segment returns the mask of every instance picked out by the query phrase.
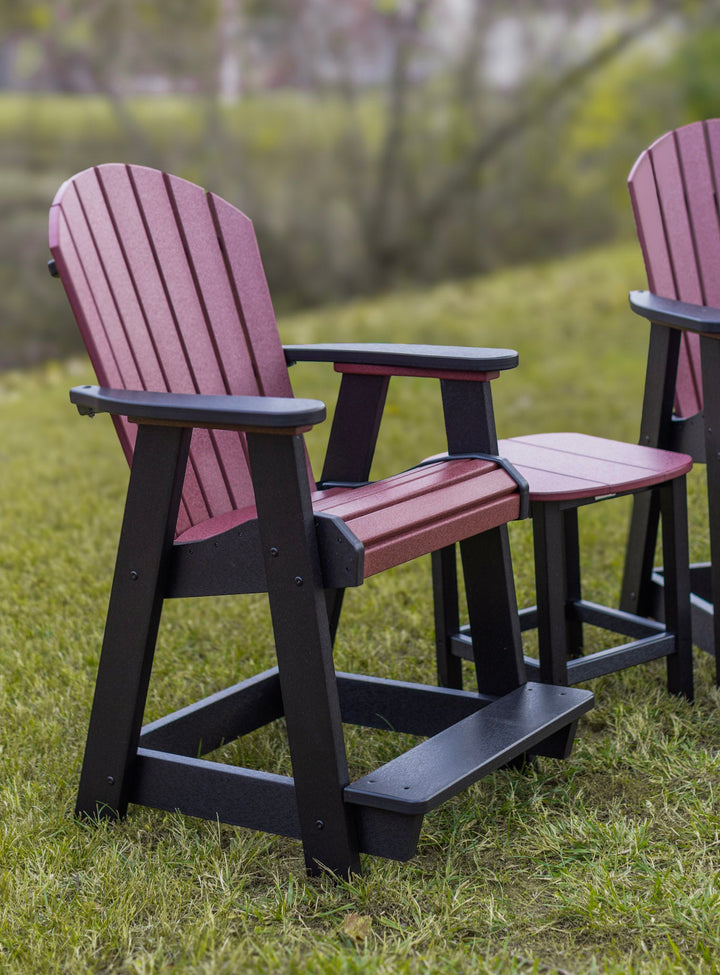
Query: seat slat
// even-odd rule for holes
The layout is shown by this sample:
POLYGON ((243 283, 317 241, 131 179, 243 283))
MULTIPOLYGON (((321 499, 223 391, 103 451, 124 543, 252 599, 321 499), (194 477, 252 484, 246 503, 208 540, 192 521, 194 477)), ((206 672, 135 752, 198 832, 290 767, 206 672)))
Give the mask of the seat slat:
POLYGON ((447 511, 442 518, 414 526, 407 526, 395 536, 384 534, 367 542, 365 547, 364 574, 366 578, 392 567, 403 564, 429 552, 437 551, 456 542, 490 530, 518 518, 520 510, 519 494, 515 492, 473 507, 447 511))
POLYGON ((341 518, 365 548, 364 573, 366 577, 410 560, 428 551, 434 551, 452 543, 451 539, 466 538, 514 519, 519 516, 519 495, 516 483, 504 470, 484 461, 452 461, 414 470, 333 498, 323 499, 316 504, 316 510, 331 513, 341 518))
MULTIPOLYGON (((414 468, 386 479, 370 483, 341 494, 330 495, 316 504, 317 509, 337 515, 343 519, 365 516, 382 509, 398 501, 405 502, 413 498, 424 498, 427 491, 450 486, 492 472, 498 466, 489 461, 464 459, 414 468)), ((508 474, 504 483, 514 484, 508 474)))
MULTIPOLYGON (((390 478, 370 501, 370 507, 366 510, 361 499, 358 503, 351 495, 345 503, 333 505, 332 511, 348 525, 361 541, 371 537, 375 539, 394 535, 408 524, 418 525, 439 520, 451 513, 475 506, 481 501, 489 501, 517 491, 517 485, 504 470, 498 469, 475 478, 459 480, 443 484, 435 484, 429 476, 422 491, 415 483, 408 494, 390 478)), ((321 502, 319 509, 324 511, 324 506, 321 502)))
POLYGON ((574 433, 555 433, 533 435, 500 441, 499 450, 528 480, 531 500, 569 500, 633 490, 651 486, 687 472, 691 466, 691 459, 686 455, 574 433))

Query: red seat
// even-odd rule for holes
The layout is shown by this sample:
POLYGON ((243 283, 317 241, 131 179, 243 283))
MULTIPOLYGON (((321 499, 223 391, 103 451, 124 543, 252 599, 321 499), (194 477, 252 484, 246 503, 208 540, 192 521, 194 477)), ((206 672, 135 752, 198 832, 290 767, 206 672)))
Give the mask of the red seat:
MULTIPOLYGON (((528 672, 554 684, 577 683, 663 656, 667 659, 668 688, 687 697, 693 697, 692 650, 689 615, 689 578, 684 566, 687 561, 687 526, 685 476, 693 464, 689 455, 573 433, 547 433, 500 440, 498 450, 528 483, 533 530, 537 605, 521 612, 523 630, 538 627, 538 661, 525 657, 528 672), (667 564, 673 566, 662 609, 665 625, 628 611, 598 605, 582 598, 578 521, 578 510, 582 505, 656 488, 663 517, 663 541, 667 564), (583 652, 583 624, 590 624, 633 639, 589 655, 583 652)), ((439 680, 444 686, 462 687, 461 658, 470 656, 472 626, 461 626, 457 604, 453 549, 437 554, 434 569, 439 680)))
POLYGON ((532 435, 500 440, 500 451, 528 481, 530 502, 543 502, 602 498, 606 496, 638 491, 686 474, 693 465, 690 457, 672 452, 576 433, 553 433, 532 435))

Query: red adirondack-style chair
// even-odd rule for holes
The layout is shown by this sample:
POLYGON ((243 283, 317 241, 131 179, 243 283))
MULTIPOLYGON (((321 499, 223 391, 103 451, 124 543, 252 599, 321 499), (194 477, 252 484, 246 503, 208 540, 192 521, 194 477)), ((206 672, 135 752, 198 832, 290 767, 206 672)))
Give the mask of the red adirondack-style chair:
POLYGON ((522 512, 523 479, 498 460, 489 382, 518 361, 513 351, 380 345, 281 346, 251 223, 238 209, 189 182, 143 167, 108 165, 85 171, 62 185, 50 215, 51 269, 62 279, 101 386, 72 389, 71 398, 82 413, 110 412, 132 468, 77 803, 78 815, 122 816, 132 802, 301 838, 309 870, 358 871, 360 851, 404 860, 414 854, 424 814, 491 770, 529 753, 567 755, 577 720, 593 703, 587 692, 526 682, 505 525, 522 512), (463 556, 481 694, 335 672, 331 650, 344 590, 387 568, 458 542, 463 556), (163 600, 169 597, 268 592, 278 666, 141 728, 163 600), (367 480, 390 375, 416 375, 440 378, 450 459, 433 461, 374 484, 367 480), (301 360, 333 361, 343 378, 321 482, 313 484, 301 435, 326 416, 322 402, 292 398, 286 363, 301 360), (233 767, 201 757, 227 742, 284 716, 294 776, 233 767), (342 721, 427 736, 425 741, 375 771, 349 782, 342 721))
MULTIPOLYGON (((718 687, 720 683, 720 631, 712 607, 720 605, 720 308, 720 230, 717 219, 720 184, 720 119, 693 123, 665 134, 640 155, 629 177, 629 188, 650 291, 632 292, 630 299, 633 310, 651 322, 648 362, 641 427, 640 442, 685 451, 706 465, 711 563, 691 566, 693 642, 716 657, 718 687)), ((635 498, 625 569, 622 605, 629 610, 662 615, 662 588, 667 585, 668 559, 663 570, 653 570, 657 535, 658 501, 653 491, 635 498)))

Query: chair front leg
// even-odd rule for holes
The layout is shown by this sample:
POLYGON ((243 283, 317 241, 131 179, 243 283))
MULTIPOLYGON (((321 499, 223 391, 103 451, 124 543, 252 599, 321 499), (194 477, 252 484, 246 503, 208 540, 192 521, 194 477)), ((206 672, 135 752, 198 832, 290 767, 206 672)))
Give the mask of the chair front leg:
POLYGON ((713 629, 716 666, 716 686, 720 687, 720 384, 718 378, 720 367, 720 341, 706 336, 701 336, 700 343, 701 351, 704 409, 705 446, 711 562, 711 589, 713 608, 713 629))
POLYGON ((311 874, 325 868, 344 876, 360 870, 358 843, 353 819, 342 793, 349 782, 326 599, 322 585, 321 570, 302 442, 298 436, 248 434, 247 439, 267 578, 280 681, 306 865, 311 874))
POLYGON ((131 776, 139 739, 165 589, 167 564, 173 541, 190 441, 191 430, 167 426, 141 425, 138 430, 101 655, 76 807, 79 816, 123 817, 127 808, 131 776))
POLYGON ((689 700, 693 699, 692 626, 690 610, 690 584, 689 551, 687 529, 686 477, 678 477, 660 487, 662 522, 663 554, 665 580, 664 591, 666 629, 675 635, 675 653, 666 656, 668 690, 672 693, 681 694, 689 700))

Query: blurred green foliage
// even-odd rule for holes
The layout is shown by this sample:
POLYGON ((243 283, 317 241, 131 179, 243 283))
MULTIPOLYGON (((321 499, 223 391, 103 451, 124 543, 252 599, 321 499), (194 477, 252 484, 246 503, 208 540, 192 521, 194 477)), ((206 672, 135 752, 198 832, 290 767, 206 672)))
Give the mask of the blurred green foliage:
POLYGON ((7 93, 0 98, 0 210, 4 231, 0 244, 3 341, 0 345, 0 368, 27 364, 79 348, 61 287, 45 276, 47 210, 58 186, 77 170, 105 161, 130 161, 166 169, 213 189, 240 207, 254 220, 274 299, 280 310, 316 305, 419 281, 452 279, 583 248, 633 234, 624 180, 635 158, 646 145, 669 128, 720 111, 715 66, 720 30, 689 31, 671 55, 668 45, 639 45, 586 79, 538 122, 526 126, 461 180, 440 204, 442 216, 432 215, 432 196, 475 149, 479 131, 491 131, 506 119, 508 94, 499 90, 473 102, 453 98, 454 76, 442 75, 411 85, 405 93, 403 142, 386 200, 377 191, 387 128, 386 97, 382 90, 368 89, 350 101, 336 93, 287 90, 249 94, 231 106, 204 95, 116 98, 7 93), (379 199, 383 211, 372 216, 379 199))

